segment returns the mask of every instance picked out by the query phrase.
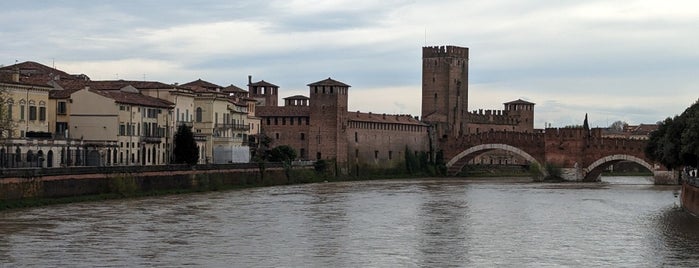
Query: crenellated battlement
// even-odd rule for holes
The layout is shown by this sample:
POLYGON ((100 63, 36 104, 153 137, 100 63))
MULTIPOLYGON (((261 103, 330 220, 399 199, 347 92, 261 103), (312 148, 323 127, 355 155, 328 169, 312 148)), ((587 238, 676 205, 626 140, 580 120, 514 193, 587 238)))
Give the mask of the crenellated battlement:
POLYGON ((444 57, 455 57, 464 58, 468 59, 469 55, 469 48, 464 47, 452 46, 429 46, 427 47, 423 47, 423 58, 444 57))
POLYGON ((511 125, 515 125, 518 123, 516 118, 510 116, 507 111, 503 110, 486 110, 480 109, 475 111, 467 113, 467 119, 469 123, 484 124, 511 125))

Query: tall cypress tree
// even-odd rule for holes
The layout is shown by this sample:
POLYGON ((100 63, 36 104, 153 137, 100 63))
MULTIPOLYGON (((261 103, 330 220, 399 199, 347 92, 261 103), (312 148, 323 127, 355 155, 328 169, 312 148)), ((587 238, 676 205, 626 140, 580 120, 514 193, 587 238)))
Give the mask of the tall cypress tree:
POLYGON ((197 145, 190 127, 183 124, 179 126, 174 138, 175 146, 173 153, 174 155, 174 163, 178 164, 185 163, 190 165, 194 165, 198 162, 199 156, 199 149, 197 145))

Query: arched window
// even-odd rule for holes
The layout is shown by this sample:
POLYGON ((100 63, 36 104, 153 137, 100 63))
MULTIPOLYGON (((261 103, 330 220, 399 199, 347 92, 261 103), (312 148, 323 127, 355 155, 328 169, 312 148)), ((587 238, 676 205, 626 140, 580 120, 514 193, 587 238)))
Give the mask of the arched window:
POLYGON ((9 98, 6 102, 8 109, 7 117, 11 120, 12 120, 13 112, 13 108, 14 100, 11 98, 9 98))
POLYGON ((37 109, 36 104, 34 100, 30 100, 28 104, 29 104, 29 120, 37 120, 37 109))
POLYGON ((196 116, 195 114, 196 120, 196 122, 202 122, 202 111, 201 107, 197 107, 196 112, 196 116))
POLYGON ((22 98, 19 102, 20 112, 20 120, 25 120, 25 113, 26 101, 23 99, 22 98))
POLYGON ((40 101, 39 104, 39 121, 46 121, 46 104, 44 101, 40 101))

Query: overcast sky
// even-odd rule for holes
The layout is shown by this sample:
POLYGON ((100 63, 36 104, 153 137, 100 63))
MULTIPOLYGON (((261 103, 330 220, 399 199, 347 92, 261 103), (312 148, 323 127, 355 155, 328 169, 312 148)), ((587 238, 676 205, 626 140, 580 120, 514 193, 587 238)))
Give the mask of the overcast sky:
POLYGON ((307 84, 330 77, 350 85, 349 110, 420 115, 421 77, 421 46, 456 45, 470 48, 469 109, 502 109, 502 103, 520 98, 535 103, 536 129, 549 123, 556 127, 582 123, 585 113, 589 114, 591 126, 606 126, 619 119, 633 124, 652 123, 681 112, 699 98, 699 2, 695 1, 577 0, 545 1, 498 0, 478 1, 422 1, 366 0, 316 1, 291 0, 277 1, 121 1, 13 1, 5 3, 0 13, 0 64, 7 65, 25 61, 34 61, 73 73, 85 73, 94 80, 119 79, 186 83, 199 78, 224 86, 233 84, 245 89, 248 75, 279 85, 281 97, 308 93, 307 84))

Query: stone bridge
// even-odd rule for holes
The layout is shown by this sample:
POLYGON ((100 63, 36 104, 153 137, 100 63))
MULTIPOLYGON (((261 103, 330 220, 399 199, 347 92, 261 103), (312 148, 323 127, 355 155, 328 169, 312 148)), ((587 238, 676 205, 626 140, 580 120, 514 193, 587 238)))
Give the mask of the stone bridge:
MULTIPOLYGON (((536 164, 540 166, 551 165, 561 168, 563 179, 571 181, 598 181, 603 170, 616 162, 625 161, 634 162, 644 167, 653 173, 656 184, 676 184, 677 180, 673 175, 671 171, 667 171, 664 167, 650 160, 645 155, 644 150, 647 140, 602 137, 601 129, 597 128, 589 130, 584 128, 566 128, 560 129, 550 128, 541 133, 499 132, 487 132, 476 134, 466 135, 440 142, 447 163, 448 173, 455 176, 472 159, 485 152, 498 149, 511 152, 524 158, 527 162, 536 164)), ((542 167, 542 174, 547 171, 542 167)))

